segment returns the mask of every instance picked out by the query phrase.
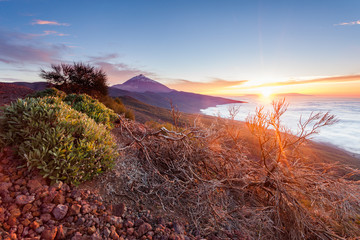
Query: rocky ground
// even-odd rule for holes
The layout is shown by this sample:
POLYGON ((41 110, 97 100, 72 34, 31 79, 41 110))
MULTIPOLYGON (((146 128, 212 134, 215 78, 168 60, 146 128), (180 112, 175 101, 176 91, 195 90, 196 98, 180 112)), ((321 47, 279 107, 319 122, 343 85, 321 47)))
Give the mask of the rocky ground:
POLYGON ((35 171, 29 171, 25 168, 19 168, 21 162, 15 158, 11 149, 7 148, 0 153, 0 239, 95 239, 171 239, 175 240, 190 239, 199 239, 186 234, 184 226, 176 222, 166 222, 163 218, 152 216, 148 210, 134 212, 123 204, 105 206, 101 197, 87 190, 81 190, 60 182, 51 185, 35 171))

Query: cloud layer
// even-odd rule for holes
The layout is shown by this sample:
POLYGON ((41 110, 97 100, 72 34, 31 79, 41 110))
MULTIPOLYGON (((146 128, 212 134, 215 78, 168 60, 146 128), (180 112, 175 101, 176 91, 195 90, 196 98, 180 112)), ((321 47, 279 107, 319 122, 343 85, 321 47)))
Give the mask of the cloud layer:
POLYGON ((38 63, 46 63, 58 61, 62 54, 69 49, 66 45, 60 44, 47 45, 35 40, 29 40, 29 35, 19 33, 0 31, 0 62, 11 64, 38 63))
POLYGON ((303 84, 322 83, 340 83, 351 82, 360 81, 360 75, 345 75, 343 76, 336 76, 323 78, 319 78, 307 80, 293 80, 281 82, 275 82, 258 85, 255 87, 262 87, 281 86, 296 85, 303 84))

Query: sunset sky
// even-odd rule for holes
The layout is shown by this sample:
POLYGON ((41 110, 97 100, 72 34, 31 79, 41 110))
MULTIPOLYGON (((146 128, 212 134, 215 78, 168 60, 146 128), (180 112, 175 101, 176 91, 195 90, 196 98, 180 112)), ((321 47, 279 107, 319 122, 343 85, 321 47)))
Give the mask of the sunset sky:
POLYGON ((77 1, 0 0, 0 82, 25 81, 42 81, 38 75, 40 68, 47 69, 51 63, 82 61, 104 69, 108 75, 110 85, 121 83, 141 73, 174 89, 208 94, 236 96, 245 94, 274 93, 296 93, 325 95, 360 96, 360 1, 356 0, 279 1, 231 0, 167 0, 77 1))

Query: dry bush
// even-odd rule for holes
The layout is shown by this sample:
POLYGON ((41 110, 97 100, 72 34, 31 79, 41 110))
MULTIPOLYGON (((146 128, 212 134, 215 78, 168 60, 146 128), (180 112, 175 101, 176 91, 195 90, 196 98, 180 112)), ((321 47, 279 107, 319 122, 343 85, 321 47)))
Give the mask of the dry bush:
POLYGON ((189 128, 181 132, 170 131, 164 128, 158 131, 142 128, 136 123, 121 118, 118 130, 122 138, 127 140, 127 145, 122 149, 128 157, 117 165, 117 175, 127 184, 119 186, 114 183, 107 186, 113 193, 124 194, 135 201, 151 206, 159 206, 165 211, 188 221, 191 233, 206 236, 210 234, 223 238, 244 239, 340 239, 360 236, 359 224, 360 210, 359 182, 347 180, 349 176, 338 177, 335 173, 340 166, 330 165, 324 166, 305 164, 301 155, 301 146, 311 135, 316 133, 320 127, 333 124, 336 120, 331 114, 314 114, 308 120, 299 122, 300 130, 297 135, 291 135, 288 129, 284 128, 281 123, 281 118, 287 106, 284 100, 273 104, 274 110, 267 114, 260 107, 254 116, 249 117, 247 123, 252 133, 257 137, 261 150, 261 158, 257 161, 246 158, 246 150, 241 143, 228 134, 227 126, 215 125, 206 129, 200 128, 189 128))

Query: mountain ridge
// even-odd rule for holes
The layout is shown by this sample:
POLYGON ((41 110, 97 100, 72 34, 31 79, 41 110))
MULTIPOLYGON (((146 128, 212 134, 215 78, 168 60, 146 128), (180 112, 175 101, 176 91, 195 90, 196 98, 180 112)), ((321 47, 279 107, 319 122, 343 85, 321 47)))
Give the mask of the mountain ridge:
POLYGON ((170 92, 174 90, 172 89, 171 89, 164 85, 141 74, 132 78, 121 84, 117 84, 112 86, 114 88, 134 92, 142 92, 140 93, 149 92, 170 92))

